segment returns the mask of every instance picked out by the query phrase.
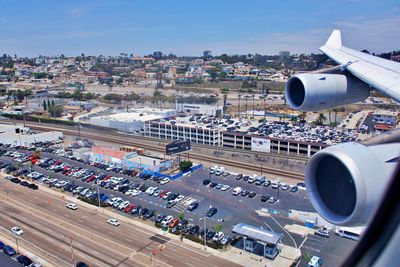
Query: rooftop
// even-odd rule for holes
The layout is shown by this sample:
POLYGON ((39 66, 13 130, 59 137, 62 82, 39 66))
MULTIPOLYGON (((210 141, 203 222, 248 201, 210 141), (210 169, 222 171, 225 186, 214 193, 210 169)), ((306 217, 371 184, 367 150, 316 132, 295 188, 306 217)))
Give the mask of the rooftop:
POLYGON ((141 113, 133 113, 125 112, 123 113, 119 113, 106 116, 102 116, 96 117, 94 118, 100 118, 118 121, 129 122, 142 121, 147 121, 159 119, 161 118, 161 116, 149 114, 141 113))
POLYGON ((239 223, 233 227, 232 232, 258 241, 275 245, 280 241, 281 237, 281 235, 270 231, 268 230, 262 229, 255 226, 249 225, 243 223, 239 223))

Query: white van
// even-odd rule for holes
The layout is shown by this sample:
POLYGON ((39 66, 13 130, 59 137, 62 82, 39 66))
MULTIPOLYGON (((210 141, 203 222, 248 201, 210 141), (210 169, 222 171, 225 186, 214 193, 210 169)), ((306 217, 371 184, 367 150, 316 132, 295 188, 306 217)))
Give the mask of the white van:
POLYGON ((240 194, 243 190, 243 188, 241 187, 237 187, 233 189, 232 194, 236 196, 240 194))
POLYGON ((338 236, 347 238, 353 240, 358 241, 360 238, 365 228, 364 227, 358 228, 351 228, 345 227, 341 227, 336 229, 335 234, 338 236))

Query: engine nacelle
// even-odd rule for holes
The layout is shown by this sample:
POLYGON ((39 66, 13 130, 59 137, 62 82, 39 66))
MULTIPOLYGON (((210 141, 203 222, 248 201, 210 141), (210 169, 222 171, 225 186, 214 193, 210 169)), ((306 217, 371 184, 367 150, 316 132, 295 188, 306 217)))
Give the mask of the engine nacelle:
POLYGON ((377 206, 384 193, 386 187, 399 159, 400 143, 385 144, 370 146, 365 146, 359 143, 345 143, 333 146, 324 149, 314 155, 307 164, 305 173, 306 177, 306 185, 308 192, 309 199, 316 210, 325 220, 335 225, 343 225, 348 226, 363 225, 367 224, 368 220, 377 206))
POLYGON ((369 86, 355 77, 350 75, 318 73, 307 73, 305 74, 298 74, 291 77, 287 82, 285 86, 285 96, 288 103, 293 109, 307 111, 315 111, 327 109, 346 104, 355 103, 366 99, 369 95, 369 86))

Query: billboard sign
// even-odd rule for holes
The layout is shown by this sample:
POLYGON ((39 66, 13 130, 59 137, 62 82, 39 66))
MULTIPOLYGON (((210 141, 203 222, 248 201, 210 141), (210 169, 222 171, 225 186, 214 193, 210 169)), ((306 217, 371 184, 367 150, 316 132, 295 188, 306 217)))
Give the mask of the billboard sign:
POLYGON ((176 141, 166 145, 166 155, 172 155, 188 151, 192 150, 191 149, 191 145, 189 140, 180 140, 176 141))
POLYGON ((253 137, 251 139, 251 150, 253 151, 270 153, 270 151, 271 141, 268 139, 253 137))

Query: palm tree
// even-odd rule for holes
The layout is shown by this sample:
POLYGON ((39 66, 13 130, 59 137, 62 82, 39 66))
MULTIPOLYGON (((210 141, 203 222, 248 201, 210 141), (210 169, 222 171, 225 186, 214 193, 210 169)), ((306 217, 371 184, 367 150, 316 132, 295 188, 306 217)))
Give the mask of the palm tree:
POLYGON ((332 125, 331 117, 332 109, 329 109, 328 112, 329 125, 332 125))
POLYGON ((335 108, 333 109, 334 115, 334 126, 338 125, 337 124, 337 115, 339 111, 339 109, 335 108))
POLYGON ((299 116, 300 118, 300 122, 302 122, 300 123, 305 122, 306 114, 306 112, 301 112, 299 116))
POLYGON ((227 100, 228 94, 230 90, 228 87, 224 87, 220 89, 220 91, 223 96, 223 110, 224 114, 226 112, 227 104, 227 100))
POLYGON ((254 105, 255 95, 254 94, 250 97, 252 97, 252 106, 253 118, 254 120, 254 109, 255 109, 254 105))
POLYGON ((316 125, 323 125, 324 121, 328 120, 327 119, 326 117, 323 113, 319 113, 318 117, 315 122, 316 125))
POLYGON ((241 94, 238 94, 238 116, 240 120, 240 100, 242 96, 241 94))
POLYGON ((266 101, 267 95, 262 95, 258 97, 264 101, 263 110, 264 108, 264 123, 266 120, 266 101))
POLYGON ((213 226, 215 232, 217 233, 221 231, 222 229, 222 225, 220 224, 215 224, 214 227, 213 226))

